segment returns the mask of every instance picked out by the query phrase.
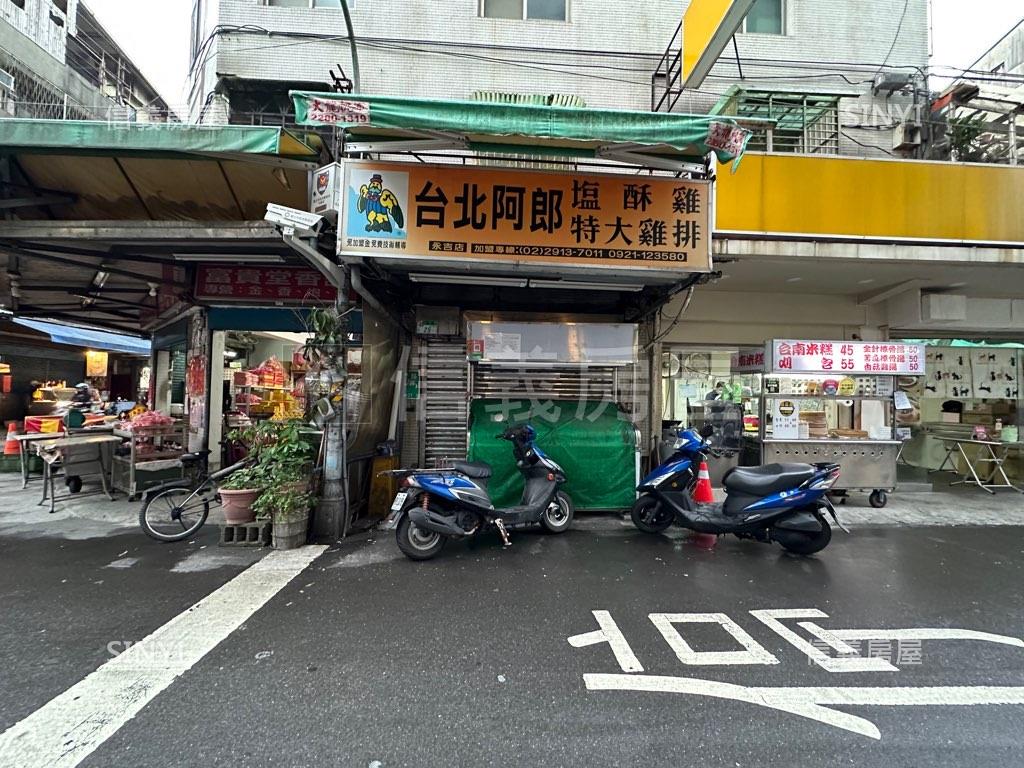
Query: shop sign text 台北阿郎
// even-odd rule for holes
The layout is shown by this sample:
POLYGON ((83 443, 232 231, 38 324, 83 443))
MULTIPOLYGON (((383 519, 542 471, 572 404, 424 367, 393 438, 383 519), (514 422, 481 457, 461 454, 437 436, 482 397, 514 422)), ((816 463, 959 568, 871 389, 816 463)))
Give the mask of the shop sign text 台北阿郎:
POLYGON ((707 272, 710 268, 710 183, 636 175, 584 175, 478 167, 346 162, 341 224, 338 236, 338 254, 381 258, 428 257, 482 261, 517 262, 707 272))

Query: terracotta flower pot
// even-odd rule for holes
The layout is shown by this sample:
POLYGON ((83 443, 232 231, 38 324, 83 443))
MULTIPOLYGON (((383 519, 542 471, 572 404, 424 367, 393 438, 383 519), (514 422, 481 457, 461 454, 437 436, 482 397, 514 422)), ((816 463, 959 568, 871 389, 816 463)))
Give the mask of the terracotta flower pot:
POLYGON ((255 521, 255 515, 251 507, 262 492, 257 489, 227 490, 220 490, 221 502, 226 524, 240 524, 255 521))

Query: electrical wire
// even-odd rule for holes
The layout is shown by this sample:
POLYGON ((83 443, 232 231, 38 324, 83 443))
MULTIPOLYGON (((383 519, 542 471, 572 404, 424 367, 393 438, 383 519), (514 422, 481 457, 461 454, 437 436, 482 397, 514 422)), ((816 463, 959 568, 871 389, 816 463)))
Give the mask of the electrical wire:
POLYGON ((881 73, 886 66, 894 50, 899 39, 909 6, 910 0, 905 0, 904 5, 896 31, 892 43, 886 56, 881 65, 876 73, 876 76, 881 73))

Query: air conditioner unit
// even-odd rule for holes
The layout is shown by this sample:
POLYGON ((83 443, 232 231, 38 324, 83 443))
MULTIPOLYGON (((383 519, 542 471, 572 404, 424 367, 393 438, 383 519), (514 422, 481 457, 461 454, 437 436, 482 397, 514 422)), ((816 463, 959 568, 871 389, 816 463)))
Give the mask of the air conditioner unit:
POLYGON ((898 91, 904 90, 912 85, 914 76, 912 73, 886 71, 888 72, 879 72, 875 77, 873 83, 873 91, 876 95, 881 92, 891 94, 898 91))
POLYGON ((893 134, 893 150, 898 151, 908 151, 920 146, 922 142, 922 129, 920 124, 915 122, 904 122, 895 126, 893 134))
POLYGON ((13 93, 15 89, 15 78, 12 74, 0 68, 0 87, 13 93))

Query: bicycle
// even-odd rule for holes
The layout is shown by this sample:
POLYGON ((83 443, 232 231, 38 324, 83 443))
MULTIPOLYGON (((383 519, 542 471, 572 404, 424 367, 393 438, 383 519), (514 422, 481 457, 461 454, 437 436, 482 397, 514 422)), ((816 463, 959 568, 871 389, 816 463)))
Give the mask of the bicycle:
POLYGON ((247 458, 211 474, 208 473, 208 460, 210 449, 197 452, 184 454, 180 459, 186 469, 199 469, 198 479, 173 481, 156 487, 146 492, 144 502, 139 514, 139 522, 144 532, 152 538, 165 542, 181 541, 195 534, 208 518, 211 501, 220 503, 216 483, 251 463, 252 459, 247 458))

